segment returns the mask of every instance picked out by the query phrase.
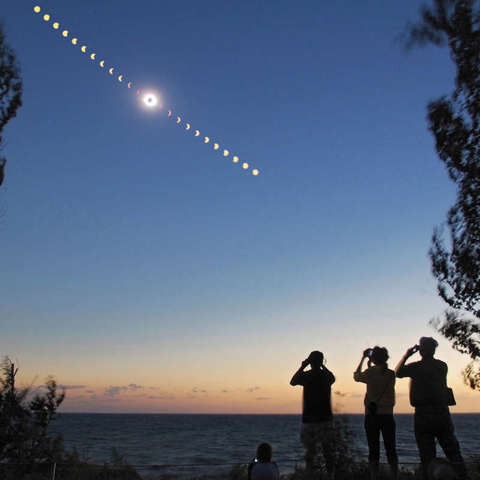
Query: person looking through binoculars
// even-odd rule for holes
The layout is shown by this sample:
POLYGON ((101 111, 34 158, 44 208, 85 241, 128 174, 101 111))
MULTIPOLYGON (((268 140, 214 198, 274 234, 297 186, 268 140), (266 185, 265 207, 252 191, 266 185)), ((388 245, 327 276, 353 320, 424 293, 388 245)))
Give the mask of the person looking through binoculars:
POLYGON ((365 383, 367 387, 364 400, 365 410, 365 419, 364 423, 369 449, 369 459, 370 479, 375 480, 378 475, 380 452, 380 432, 382 435, 385 449, 392 477, 396 479, 398 474, 398 459, 396 451, 396 426, 393 414, 393 408, 395 404, 395 372, 388 368, 387 361, 389 357, 387 348, 375 346, 364 351, 360 362, 353 376, 355 381, 365 383), (365 359, 368 359, 367 369, 362 370, 365 359))
POLYGON ((467 479, 468 475, 455 432, 449 409, 449 406, 456 405, 452 390, 447 385, 447 377, 448 367, 446 363, 434 357, 438 344, 436 340, 430 337, 421 337, 418 344, 408 349, 396 367, 396 376, 400 378, 411 377, 410 390, 410 403, 415 408, 414 421, 414 431, 423 469, 423 478, 427 480, 430 463, 436 458, 436 439, 442 448, 447 458, 451 463, 459 479, 463 480, 467 479), (407 360, 418 352, 421 360, 406 364, 407 360))
POLYGON ((328 477, 333 479, 335 468, 335 453, 333 419, 331 404, 331 386, 335 381, 335 376, 325 367, 323 352, 313 351, 306 360, 302 361, 300 368, 296 371, 289 384, 293 386, 299 385, 303 386, 303 411, 302 418, 301 439, 305 449, 305 457, 306 469, 312 472, 321 469, 320 454, 322 452, 328 477), (304 371, 310 365, 311 370, 304 371))

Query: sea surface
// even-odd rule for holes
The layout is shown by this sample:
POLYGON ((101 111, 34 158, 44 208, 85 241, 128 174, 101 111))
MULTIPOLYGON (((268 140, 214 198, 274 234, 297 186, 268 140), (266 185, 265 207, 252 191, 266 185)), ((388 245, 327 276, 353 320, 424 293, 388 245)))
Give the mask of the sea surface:
MULTIPOLYGON (((156 474, 171 473, 186 478, 196 475, 218 476, 230 471, 234 464, 247 463, 254 457, 256 446, 265 441, 273 445, 274 459, 278 464, 281 472, 292 471, 296 464, 301 465, 303 452, 299 436, 301 417, 297 415, 202 415, 140 414, 64 414, 58 414, 52 425, 52 432, 63 436, 67 449, 76 448, 81 458, 100 464, 111 462, 113 448, 123 455, 128 463, 135 466, 141 474, 156 474)), ((452 417, 464 457, 480 453, 480 414, 453 414, 452 417)), ((415 464, 419 462, 413 431, 413 414, 399 414, 395 416, 397 427, 397 449, 400 462, 406 464, 415 464)), ((351 433, 351 444, 353 452, 358 460, 367 460, 367 448, 363 426, 363 415, 338 415, 346 422, 351 433)))

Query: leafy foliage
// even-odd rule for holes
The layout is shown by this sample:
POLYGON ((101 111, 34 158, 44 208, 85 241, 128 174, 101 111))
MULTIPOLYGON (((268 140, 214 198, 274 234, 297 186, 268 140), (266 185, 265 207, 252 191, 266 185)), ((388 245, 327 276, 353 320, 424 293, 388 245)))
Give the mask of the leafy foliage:
POLYGON ((454 310, 446 310, 443 322, 434 320, 432 322, 443 336, 452 342, 452 347, 460 352, 468 355, 474 360, 469 363, 463 372, 464 382, 473 389, 479 389, 480 383, 480 370, 478 367, 478 360, 475 360, 480 358, 480 343, 478 340, 480 333, 480 325, 468 319, 462 318, 461 313, 454 310))
MULTIPOLYGON (((6 42, 3 30, 0 24, 0 148, 3 142, 2 133, 3 129, 10 120, 15 117, 18 109, 22 104, 22 83, 19 68, 13 51, 6 42)), ((3 183, 6 158, 0 158, 0 185, 3 183)))
POLYGON ((480 390, 480 338, 479 334, 480 304, 480 12, 477 0, 434 0, 433 8, 423 7, 421 11, 421 23, 408 27, 407 47, 426 44, 447 45, 456 68, 455 87, 451 95, 434 100, 428 104, 428 125, 435 139, 436 150, 440 159, 445 165, 451 180, 457 184, 457 200, 448 212, 446 225, 449 232, 448 244, 444 238, 442 228, 435 228, 429 253, 431 259, 432 271, 437 280, 438 293, 449 306, 442 322, 437 323, 438 330, 452 342, 453 348, 470 356, 472 361, 464 372, 465 381, 471 388, 480 390), (467 319, 465 313, 474 316, 467 319))
POLYGON ((15 384, 15 378, 18 370, 10 360, 6 357, 1 368, 2 374, 0 381, 0 463, 4 470, 16 475, 16 478, 22 478, 37 468, 39 463, 51 464, 62 459, 63 453, 63 445, 60 437, 49 437, 48 432, 49 423, 54 417, 57 409, 64 399, 65 393, 57 393, 57 386, 54 378, 48 378, 46 384, 46 394, 37 394, 29 401, 30 389, 18 389, 15 384))
POLYGON ((102 480, 107 479, 140 480, 141 476, 133 469, 117 451, 113 449, 111 464, 99 465, 91 464, 80 459, 75 449, 70 453, 65 452, 61 436, 49 436, 49 426, 65 397, 65 391, 58 393, 56 381, 51 377, 47 378, 43 393, 32 394, 29 388, 20 389, 16 387, 15 380, 18 370, 9 359, 5 358, 0 366, 0 479, 5 480, 46 480, 52 478, 52 468, 56 463, 56 478, 60 480, 69 480, 73 478, 80 480, 102 480))

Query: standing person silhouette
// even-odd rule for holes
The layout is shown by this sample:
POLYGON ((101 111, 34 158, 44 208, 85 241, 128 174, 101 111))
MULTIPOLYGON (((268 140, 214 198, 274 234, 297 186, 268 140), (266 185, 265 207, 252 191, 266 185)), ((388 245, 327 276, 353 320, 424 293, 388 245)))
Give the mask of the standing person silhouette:
POLYGON ((320 451, 322 451, 327 472, 330 478, 333 478, 335 469, 335 449, 334 440, 333 417, 331 406, 331 386, 335 381, 334 375, 325 367, 323 352, 313 351, 306 360, 302 361, 300 368, 296 371, 289 384, 295 386, 299 385, 303 386, 303 411, 302 418, 301 439, 305 449, 305 462, 307 470, 313 471, 319 469, 318 458, 320 451), (312 366, 310 370, 304 371, 308 365, 312 366))
POLYGON ((414 424, 415 436, 421 460, 424 479, 428 479, 428 468, 430 463, 436 456, 436 450, 435 439, 437 439, 446 456, 454 468, 460 480, 467 479, 467 474, 464 461, 461 455, 459 444, 454 432, 454 428, 449 411, 449 396, 447 388, 447 374, 448 368, 446 363, 433 357, 438 344, 432 337, 421 337, 418 345, 408 349, 396 367, 396 374, 398 378, 411 377, 410 390, 410 404, 415 407, 414 424), (407 359, 418 351, 423 359, 405 365, 407 359))
POLYGON ((378 475, 380 452, 380 432, 382 435, 386 453, 392 476, 395 480, 398 475, 398 459, 396 451, 396 442, 395 438, 396 426, 393 415, 393 409, 395 402, 395 371, 388 369, 387 361, 389 357, 387 349, 376 346, 372 349, 368 349, 363 352, 362 359, 353 375, 355 381, 365 383, 367 387, 364 401, 365 407, 365 418, 364 423, 369 449, 369 461, 370 479, 375 480, 378 475), (362 372, 363 363, 368 357, 368 368, 362 372))

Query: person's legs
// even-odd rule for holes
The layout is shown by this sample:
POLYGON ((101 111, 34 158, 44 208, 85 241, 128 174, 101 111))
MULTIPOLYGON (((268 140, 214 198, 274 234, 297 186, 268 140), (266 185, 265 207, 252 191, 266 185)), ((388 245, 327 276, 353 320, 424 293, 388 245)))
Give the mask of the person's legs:
POLYGON ((392 477, 396 480, 398 473, 398 458, 396 450, 396 425, 394 420, 393 413, 388 415, 379 415, 380 427, 382 434, 385 449, 388 462, 390 466, 392 477))
POLYGON ((415 412, 414 421, 414 429, 416 441, 422 465, 423 476, 425 480, 428 480, 428 465, 433 458, 435 458, 436 454, 435 441, 432 415, 424 412, 415 412))
POLYGON ((379 424, 378 415, 366 414, 364 424, 369 450, 369 461, 370 479, 373 480, 377 478, 378 472, 380 452, 380 444, 379 440, 380 430, 379 424))
POLYGON ((306 469, 312 472, 320 471, 322 466, 321 457, 322 452, 325 463, 325 468, 330 479, 333 478, 335 473, 336 455, 337 440, 335 437, 335 431, 333 427, 333 423, 331 420, 322 422, 302 425, 301 439, 305 449, 305 463, 306 469))
POLYGON ((307 470, 313 470, 315 461, 316 454, 316 450, 315 437, 313 434, 313 424, 302 424, 301 433, 301 440, 304 447, 305 453, 305 466, 307 470))
POLYGON ((451 463, 460 480, 463 480, 467 478, 467 473, 464 461, 460 449, 459 443, 455 435, 452 420, 449 412, 445 412, 444 414, 438 416, 436 420, 436 432, 439 443, 448 459, 451 463))
POLYGON ((323 456, 325 461, 325 467, 329 478, 333 479, 335 475, 336 455, 336 450, 338 447, 338 442, 339 440, 336 436, 336 432, 337 433, 332 420, 322 422, 319 426, 319 442, 321 443, 322 447, 323 456))

